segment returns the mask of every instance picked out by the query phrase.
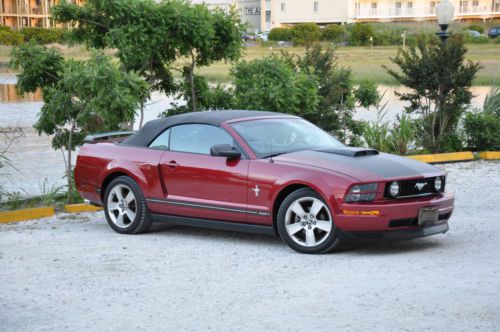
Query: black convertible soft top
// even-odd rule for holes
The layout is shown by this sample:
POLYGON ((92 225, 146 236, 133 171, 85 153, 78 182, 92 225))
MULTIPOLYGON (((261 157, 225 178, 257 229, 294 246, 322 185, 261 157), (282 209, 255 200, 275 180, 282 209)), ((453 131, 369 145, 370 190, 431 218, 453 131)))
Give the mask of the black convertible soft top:
POLYGON ((225 110, 221 111, 217 111, 195 112, 180 114, 147 122, 140 130, 123 141, 121 144, 139 146, 147 146, 161 133, 168 128, 180 124, 205 124, 217 126, 226 121, 247 118, 267 116, 291 116, 289 114, 261 111, 231 110, 225 110))

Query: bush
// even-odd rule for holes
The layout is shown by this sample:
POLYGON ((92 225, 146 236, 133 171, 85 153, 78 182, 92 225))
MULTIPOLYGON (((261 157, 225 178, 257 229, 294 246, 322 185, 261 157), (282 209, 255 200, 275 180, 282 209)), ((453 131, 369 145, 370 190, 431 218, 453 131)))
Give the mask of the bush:
POLYGON ((379 102, 380 96, 378 92, 377 87, 375 83, 370 81, 366 81, 361 83, 354 93, 356 100, 362 107, 367 108, 372 105, 376 105, 379 102))
POLYGON ((314 23, 302 23, 296 25, 292 27, 292 40, 294 44, 301 45, 310 45, 315 42, 319 41, 321 38, 321 31, 319 27, 314 23))
POLYGON ((385 46, 402 45, 403 40, 402 35, 402 31, 401 31, 393 29, 391 30, 377 30, 374 35, 373 40, 374 45, 381 46, 385 46))
POLYGON ((271 30, 269 34, 268 39, 274 41, 291 41, 292 39, 292 29, 288 28, 275 28, 271 30))
POLYGON ((332 24, 327 26, 321 30, 321 40, 326 41, 337 43, 343 42, 346 31, 344 27, 340 25, 332 24))
POLYGON ((493 114, 484 112, 476 113, 470 112, 466 114, 464 121, 464 129, 467 147, 470 149, 477 151, 498 150, 500 149, 500 118, 493 114))
POLYGON ((483 26, 475 24, 472 24, 470 25, 465 29, 470 30, 476 31, 480 33, 484 33, 485 30, 483 26))
POLYGON ((21 29, 21 33, 23 36, 25 41, 32 41, 42 45, 54 43, 60 43, 62 40, 64 34, 64 30, 60 29, 52 28, 44 28, 29 27, 21 29))
POLYGON ((475 37, 471 36, 468 34, 466 34, 464 39, 467 43, 478 44, 486 44, 490 42, 490 41, 489 37, 485 36, 481 36, 475 37))
POLYGON ((23 35, 17 31, 15 31, 8 27, 1 27, 0 32, 0 44, 5 45, 14 46, 22 44, 24 41, 23 35))
POLYGON ((352 26, 352 28, 349 42, 350 42, 351 45, 357 46, 362 45, 369 45, 370 43, 370 38, 375 36, 375 34, 374 30, 372 26, 368 24, 363 24, 357 23, 352 26))

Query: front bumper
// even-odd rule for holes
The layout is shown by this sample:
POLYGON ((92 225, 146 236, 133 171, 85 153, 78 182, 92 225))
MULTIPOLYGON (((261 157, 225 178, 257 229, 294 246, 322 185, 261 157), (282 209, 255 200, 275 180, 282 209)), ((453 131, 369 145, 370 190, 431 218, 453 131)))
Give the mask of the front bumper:
POLYGON ((447 220, 450 218, 454 208, 454 194, 447 193, 442 195, 428 198, 404 199, 379 203, 351 204, 345 203, 339 206, 339 211, 334 217, 334 221, 337 228, 340 232, 362 234, 360 233, 374 232, 378 233, 383 232, 388 234, 370 235, 377 237, 388 238, 392 237, 407 238, 426 236, 438 233, 442 233, 448 230, 447 220), (425 207, 433 207, 438 208, 439 222, 432 225, 419 225, 415 222, 410 222, 417 220, 420 209, 425 207), (379 215, 347 215, 342 213, 343 210, 374 211, 378 211, 379 215), (389 235, 393 232, 399 232, 399 235, 389 235), (411 221, 406 224, 399 221, 411 221))
POLYGON ((417 228, 400 230, 393 230, 377 232, 346 232, 338 229, 338 233, 339 239, 343 242, 347 242, 368 241, 372 240, 383 241, 394 241, 411 239, 424 237, 441 233, 445 233, 448 231, 449 227, 447 222, 440 223, 417 228))

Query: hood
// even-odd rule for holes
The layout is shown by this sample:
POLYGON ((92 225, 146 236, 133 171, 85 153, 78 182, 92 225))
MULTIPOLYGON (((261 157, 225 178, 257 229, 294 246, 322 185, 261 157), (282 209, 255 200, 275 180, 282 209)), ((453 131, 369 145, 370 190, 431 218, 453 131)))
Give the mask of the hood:
POLYGON ((408 178, 437 176, 443 173, 440 169, 431 165, 407 158, 385 153, 379 153, 378 151, 370 149, 341 147, 343 148, 325 149, 319 149, 302 151, 285 154, 273 158, 275 162, 283 162, 313 166, 329 170, 349 176, 363 182, 374 182, 408 178))

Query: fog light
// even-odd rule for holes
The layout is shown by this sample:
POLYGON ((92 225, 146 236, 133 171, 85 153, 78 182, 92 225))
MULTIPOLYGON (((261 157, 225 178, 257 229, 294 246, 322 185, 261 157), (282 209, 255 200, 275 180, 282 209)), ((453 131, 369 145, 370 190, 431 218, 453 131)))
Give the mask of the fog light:
POLYGON ((389 192, 391 196, 395 198, 396 197, 398 196, 400 189, 399 183, 395 181, 390 184, 389 192))

